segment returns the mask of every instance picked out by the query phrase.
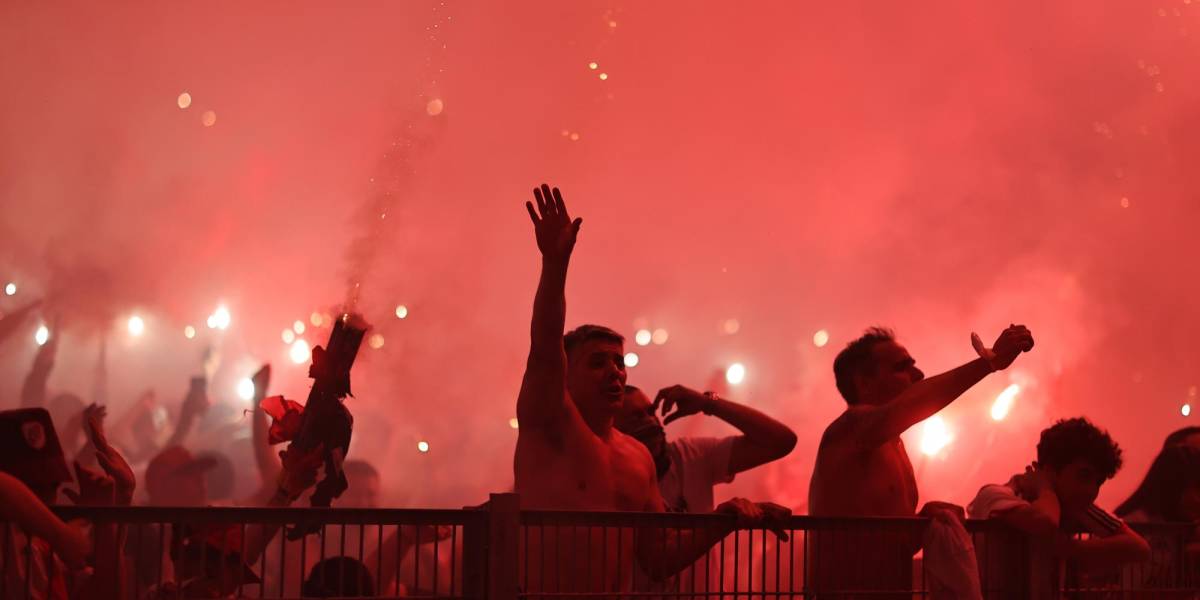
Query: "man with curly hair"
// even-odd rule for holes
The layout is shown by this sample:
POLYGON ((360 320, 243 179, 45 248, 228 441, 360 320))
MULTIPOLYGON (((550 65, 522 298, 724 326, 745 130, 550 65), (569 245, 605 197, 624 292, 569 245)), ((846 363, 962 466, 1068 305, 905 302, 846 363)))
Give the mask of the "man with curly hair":
POLYGON ((1094 504, 1101 486, 1115 475, 1122 465, 1122 450, 1112 438, 1085 418, 1062 419, 1042 432, 1037 447, 1037 460, 1006 483, 985 485, 968 508, 969 516, 979 519, 998 519, 1031 538, 1035 592, 1047 593, 1060 578, 1052 571, 1058 560, 1067 561, 1083 573, 1111 573, 1123 565, 1147 560, 1151 552, 1148 543, 1122 521, 1094 504), (1084 540, 1074 537, 1079 533, 1087 534, 1084 540))

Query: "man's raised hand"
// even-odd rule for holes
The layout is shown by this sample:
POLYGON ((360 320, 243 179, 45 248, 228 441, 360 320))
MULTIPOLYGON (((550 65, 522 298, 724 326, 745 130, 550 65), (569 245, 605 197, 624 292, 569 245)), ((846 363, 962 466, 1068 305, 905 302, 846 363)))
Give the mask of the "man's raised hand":
POLYGON ((575 244, 582 219, 571 220, 559 190, 545 184, 533 190, 536 203, 527 201, 526 206, 534 226, 538 246, 544 259, 565 261, 569 258, 575 244))
POLYGON ((977 334, 972 333, 972 344, 978 355, 988 361, 991 367, 995 371, 1006 369, 1012 364, 1020 353, 1031 351, 1034 346, 1034 340, 1031 332, 1023 325, 1011 325, 1000 334, 992 348, 985 348, 977 334))

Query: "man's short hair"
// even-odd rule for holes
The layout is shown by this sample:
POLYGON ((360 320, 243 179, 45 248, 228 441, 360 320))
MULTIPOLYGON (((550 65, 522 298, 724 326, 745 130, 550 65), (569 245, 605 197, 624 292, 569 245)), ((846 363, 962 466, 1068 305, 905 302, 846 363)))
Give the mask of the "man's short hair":
POLYGON ((1105 480, 1112 478, 1123 465, 1122 451, 1118 445, 1105 430, 1101 430, 1084 417, 1060 420, 1050 427, 1042 431, 1037 448, 1037 458, 1039 465, 1060 469, 1078 460, 1082 460, 1096 468, 1105 480))
POLYGON ((569 359, 573 350, 578 347, 587 342, 595 340, 600 340, 614 342, 620 344, 624 342, 623 336, 611 329, 603 326, 591 324, 584 324, 565 334, 563 342, 565 351, 569 359))
POLYGON ((895 335, 890 329, 879 327, 871 327, 866 330, 862 336, 850 342, 846 346, 836 357, 834 363, 834 374, 837 388, 848 404, 852 405, 858 402, 857 393, 854 383, 855 376, 863 374, 875 366, 872 351, 876 344, 895 340, 895 335))

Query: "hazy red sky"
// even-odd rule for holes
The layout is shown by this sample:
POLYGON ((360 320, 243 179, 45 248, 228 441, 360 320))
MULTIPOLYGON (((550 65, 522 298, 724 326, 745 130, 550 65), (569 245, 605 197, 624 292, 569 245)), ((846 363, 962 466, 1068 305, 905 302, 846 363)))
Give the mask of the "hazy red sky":
MULTIPOLYGON (((868 324, 893 325, 928 373, 969 360, 971 330, 990 338, 1011 321, 1030 325, 1040 344, 1009 373, 990 378, 942 414, 955 439, 935 458, 917 461, 920 429, 909 439, 925 497, 965 502, 983 482, 1005 479, 1032 457, 1037 431, 1055 418, 1085 413, 1127 446, 1128 466, 1101 495, 1111 506, 1135 486, 1165 433, 1191 422, 1179 410, 1199 383, 1196 246, 1200 80, 1196 76, 1200 4, 1186 1, 942 2, 917 6, 871 2, 803 3, 431 2, 126 4, 5 3, 0 15, 0 276, 21 284, 17 297, 0 297, 0 311, 51 293, 68 324, 52 388, 89 394, 99 337, 110 335, 110 400, 117 410, 148 385, 173 402, 199 367, 202 342, 181 335, 189 323, 222 352, 212 388, 236 404, 233 385, 263 360, 276 364, 280 392, 304 396, 303 368, 289 364, 280 330, 347 297, 348 280, 361 281, 361 307, 387 341, 380 350, 366 349, 356 372, 357 451, 387 465, 385 478, 397 501, 455 506, 510 485, 514 431, 509 428, 524 357, 538 258, 523 203, 542 180, 559 185, 583 225, 569 284, 569 323, 604 322, 631 336, 641 325, 670 331, 666 345, 643 348, 629 380, 649 389, 676 383, 705 387, 714 371, 741 360, 749 376, 728 394, 787 420, 802 436, 795 454, 726 490, 802 506, 817 438, 841 407, 830 369, 836 350, 868 324), (1012 380, 1026 385, 1007 421, 988 417, 993 397, 1012 380), (219 336, 202 325, 220 301, 234 314, 231 329, 219 336), (135 312, 147 320, 147 335, 129 341, 123 322, 135 312), (823 349, 812 343, 821 328, 832 336, 823 349), (434 97, 445 105, 437 117, 425 110, 434 97), (391 315, 400 302, 411 310, 403 322, 391 315), (722 333, 726 319, 738 319, 737 334, 722 333)), ((30 333, 5 347, 0 392, 10 405, 35 349, 30 333)), ((675 433, 723 431, 693 418, 671 428, 675 433)))

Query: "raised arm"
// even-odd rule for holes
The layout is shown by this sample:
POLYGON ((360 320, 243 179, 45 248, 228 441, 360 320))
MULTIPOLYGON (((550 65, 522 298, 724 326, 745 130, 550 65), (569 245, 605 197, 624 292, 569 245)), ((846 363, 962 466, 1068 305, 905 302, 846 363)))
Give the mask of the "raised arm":
POLYGON ((517 405, 517 415, 523 430, 542 429, 563 419, 573 407, 567 400, 565 391, 566 359, 562 340, 565 324, 565 286, 568 267, 582 219, 571 219, 558 189, 543 185, 534 191, 536 203, 527 202, 526 207, 534 227, 538 247, 542 257, 541 273, 533 307, 530 351, 517 405))
POLYGON ((852 412, 856 414, 858 425, 854 429, 857 442, 864 448, 875 448, 895 438, 914 425, 930 417, 952 402, 990 373, 1008 368, 1020 353, 1032 350, 1034 343, 1032 335, 1026 327, 1017 325, 1011 326, 1002 332, 991 349, 976 347, 981 356, 977 359, 946 372, 923 380, 911 385, 892 401, 880 406, 856 407, 852 412))
POLYGON ((701 393, 681 385, 677 385, 660 391, 655 399, 655 410, 661 404, 665 425, 685 416, 700 412, 721 419, 743 433, 734 439, 730 453, 729 474, 736 474, 784 457, 796 446, 797 436, 789 427, 761 412, 747 406, 723 399, 711 393, 701 393))

